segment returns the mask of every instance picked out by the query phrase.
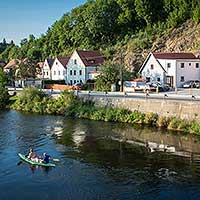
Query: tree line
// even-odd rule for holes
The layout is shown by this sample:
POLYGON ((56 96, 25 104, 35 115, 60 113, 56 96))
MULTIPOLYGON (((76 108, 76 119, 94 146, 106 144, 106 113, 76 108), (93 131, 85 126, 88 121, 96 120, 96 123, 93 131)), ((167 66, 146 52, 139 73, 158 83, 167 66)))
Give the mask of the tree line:
POLYGON ((130 39, 136 37, 137 33, 148 29, 155 28, 163 30, 173 28, 179 25, 189 19, 192 19, 194 23, 199 23, 200 15, 200 0, 89 0, 84 4, 75 8, 70 12, 63 15, 61 19, 55 22, 52 26, 48 28, 47 32, 37 39, 32 35, 20 41, 20 45, 11 44, 2 46, 0 43, 0 59, 3 59, 7 61, 14 58, 22 59, 23 58, 29 58, 36 61, 41 61, 48 57, 54 57, 60 55, 68 55, 75 49, 85 49, 102 50, 110 56, 113 53, 108 49, 118 44, 126 43, 130 39))

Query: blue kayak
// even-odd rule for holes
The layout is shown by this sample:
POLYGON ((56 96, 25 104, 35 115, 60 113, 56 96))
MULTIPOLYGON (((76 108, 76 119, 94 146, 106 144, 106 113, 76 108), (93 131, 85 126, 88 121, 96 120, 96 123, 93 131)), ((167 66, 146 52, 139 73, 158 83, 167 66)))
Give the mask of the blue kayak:
POLYGON ((29 163, 29 164, 41 166, 48 167, 54 167, 57 166, 53 163, 41 163, 33 161, 30 159, 29 159, 24 155, 20 153, 18 153, 18 156, 23 160, 29 163))

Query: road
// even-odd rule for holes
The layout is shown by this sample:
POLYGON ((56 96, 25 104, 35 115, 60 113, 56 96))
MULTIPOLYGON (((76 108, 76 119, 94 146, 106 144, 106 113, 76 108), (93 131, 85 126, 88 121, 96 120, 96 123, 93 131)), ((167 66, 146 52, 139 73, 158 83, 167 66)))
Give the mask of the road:
MULTIPOLYGON (((179 88, 178 91, 159 92, 158 94, 154 92, 155 93, 144 94, 146 93, 138 92, 131 93, 117 92, 106 92, 86 91, 82 91, 84 90, 79 91, 75 91, 75 93, 76 95, 84 97, 84 96, 89 97, 98 97, 117 98, 124 98, 139 99, 143 99, 147 100, 149 99, 171 101, 186 101, 200 103, 200 89, 187 89, 179 88)), ((57 90, 52 90, 44 89, 43 91, 48 95, 56 98, 60 96, 61 91, 57 90)), ((17 89, 12 88, 8 88, 9 92, 11 95, 15 92, 19 93, 24 89, 20 88, 15 88, 17 89)))
POLYGON ((97 97, 117 98, 124 98, 139 99, 143 99, 147 100, 149 99, 171 101, 184 101, 195 102, 200 103, 200 90, 194 90, 193 88, 193 91, 185 90, 181 90, 177 92, 173 91, 156 93, 151 93, 147 94, 143 93, 136 92, 138 93, 133 93, 115 92, 96 92, 80 91, 78 92, 78 96, 97 97))

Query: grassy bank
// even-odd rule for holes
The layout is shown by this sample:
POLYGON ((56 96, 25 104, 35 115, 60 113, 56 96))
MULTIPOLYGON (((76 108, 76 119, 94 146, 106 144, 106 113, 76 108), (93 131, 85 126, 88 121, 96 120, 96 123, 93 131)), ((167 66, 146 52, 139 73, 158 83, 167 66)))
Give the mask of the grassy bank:
POLYGON ((58 99, 54 99, 46 96, 43 92, 35 88, 26 88, 20 96, 12 97, 11 102, 10 108, 20 111, 36 113, 40 114, 44 114, 61 115, 69 117, 80 118, 103 121, 112 122, 120 122, 134 124, 145 124, 151 126, 190 133, 196 134, 200 134, 200 123, 195 121, 191 121, 183 120, 175 118, 163 117, 153 113, 141 113, 137 111, 133 112, 125 109, 105 107, 97 107, 91 102, 84 102, 81 100, 76 98, 71 92, 65 91, 62 94, 58 99))

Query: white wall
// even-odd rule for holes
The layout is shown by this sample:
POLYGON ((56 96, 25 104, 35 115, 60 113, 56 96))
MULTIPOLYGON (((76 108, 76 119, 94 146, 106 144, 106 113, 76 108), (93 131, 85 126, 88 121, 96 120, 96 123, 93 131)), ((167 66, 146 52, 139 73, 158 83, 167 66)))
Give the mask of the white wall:
POLYGON ((159 78, 162 85, 165 81, 165 75, 164 71, 155 58, 152 54, 151 54, 143 69, 141 73, 142 74, 142 78, 150 77, 150 82, 157 82, 159 78), (153 65, 153 69, 151 69, 151 65, 153 65))
POLYGON ((68 62, 67 67, 66 82, 69 84, 82 83, 80 82, 85 83, 86 81, 86 73, 85 66, 79 56, 76 51, 72 54, 72 55, 68 62), (74 70, 76 73, 76 75, 74 75, 74 70), (72 71, 72 74, 70 74, 70 71, 72 71), (80 76, 80 72, 81 70, 81 74, 80 76))
POLYGON ((200 80, 200 63, 199 59, 193 59, 189 60, 177 60, 177 86, 180 87, 181 87, 184 82, 190 80, 200 80), (184 80, 185 81, 181 82, 181 76, 185 77, 184 78, 184 80), (181 68, 181 63, 184 63, 184 68, 181 68), (199 68, 196 68, 196 63, 199 63, 199 68))
POLYGON ((47 59, 45 59, 45 60, 42 71, 42 78, 45 79, 51 79, 51 72, 50 67, 47 61, 47 59))
POLYGON ((161 83, 166 83, 166 77, 168 76, 172 76, 173 78, 173 86, 176 87, 182 87, 182 85, 185 81, 190 80, 200 80, 200 60, 198 59, 159 59, 156 61, 155 57, 151 54, 149 59, 146 63, 146 64, 141 73, 143 78, 150 77, 150 82, 155 82, 159 76, 161 81, 161 83), (184 68, 181 68, 181 63, 184 63, 184 68), (199 63, 199 68, 196 68, 196 63, 199 63), (151 68, 152 63, 154 66, 153 71, 151 68), (184 81, 181 81, 181 77, 184 77, 184 81), (160 67, 159 63, 162 65, 163 69, 160 67), (169 68, 168 63, 170 63, 170 67, 169 68), (165 68, 166 73, 164 72, 163 68, 164 70, 165 68))
POLYGON ((65 67, 61 64, 59 60, 56 58, 54 61, 54 62, 51 69, 52 80, 65 80, 66 72, 67 71, 65 67))

